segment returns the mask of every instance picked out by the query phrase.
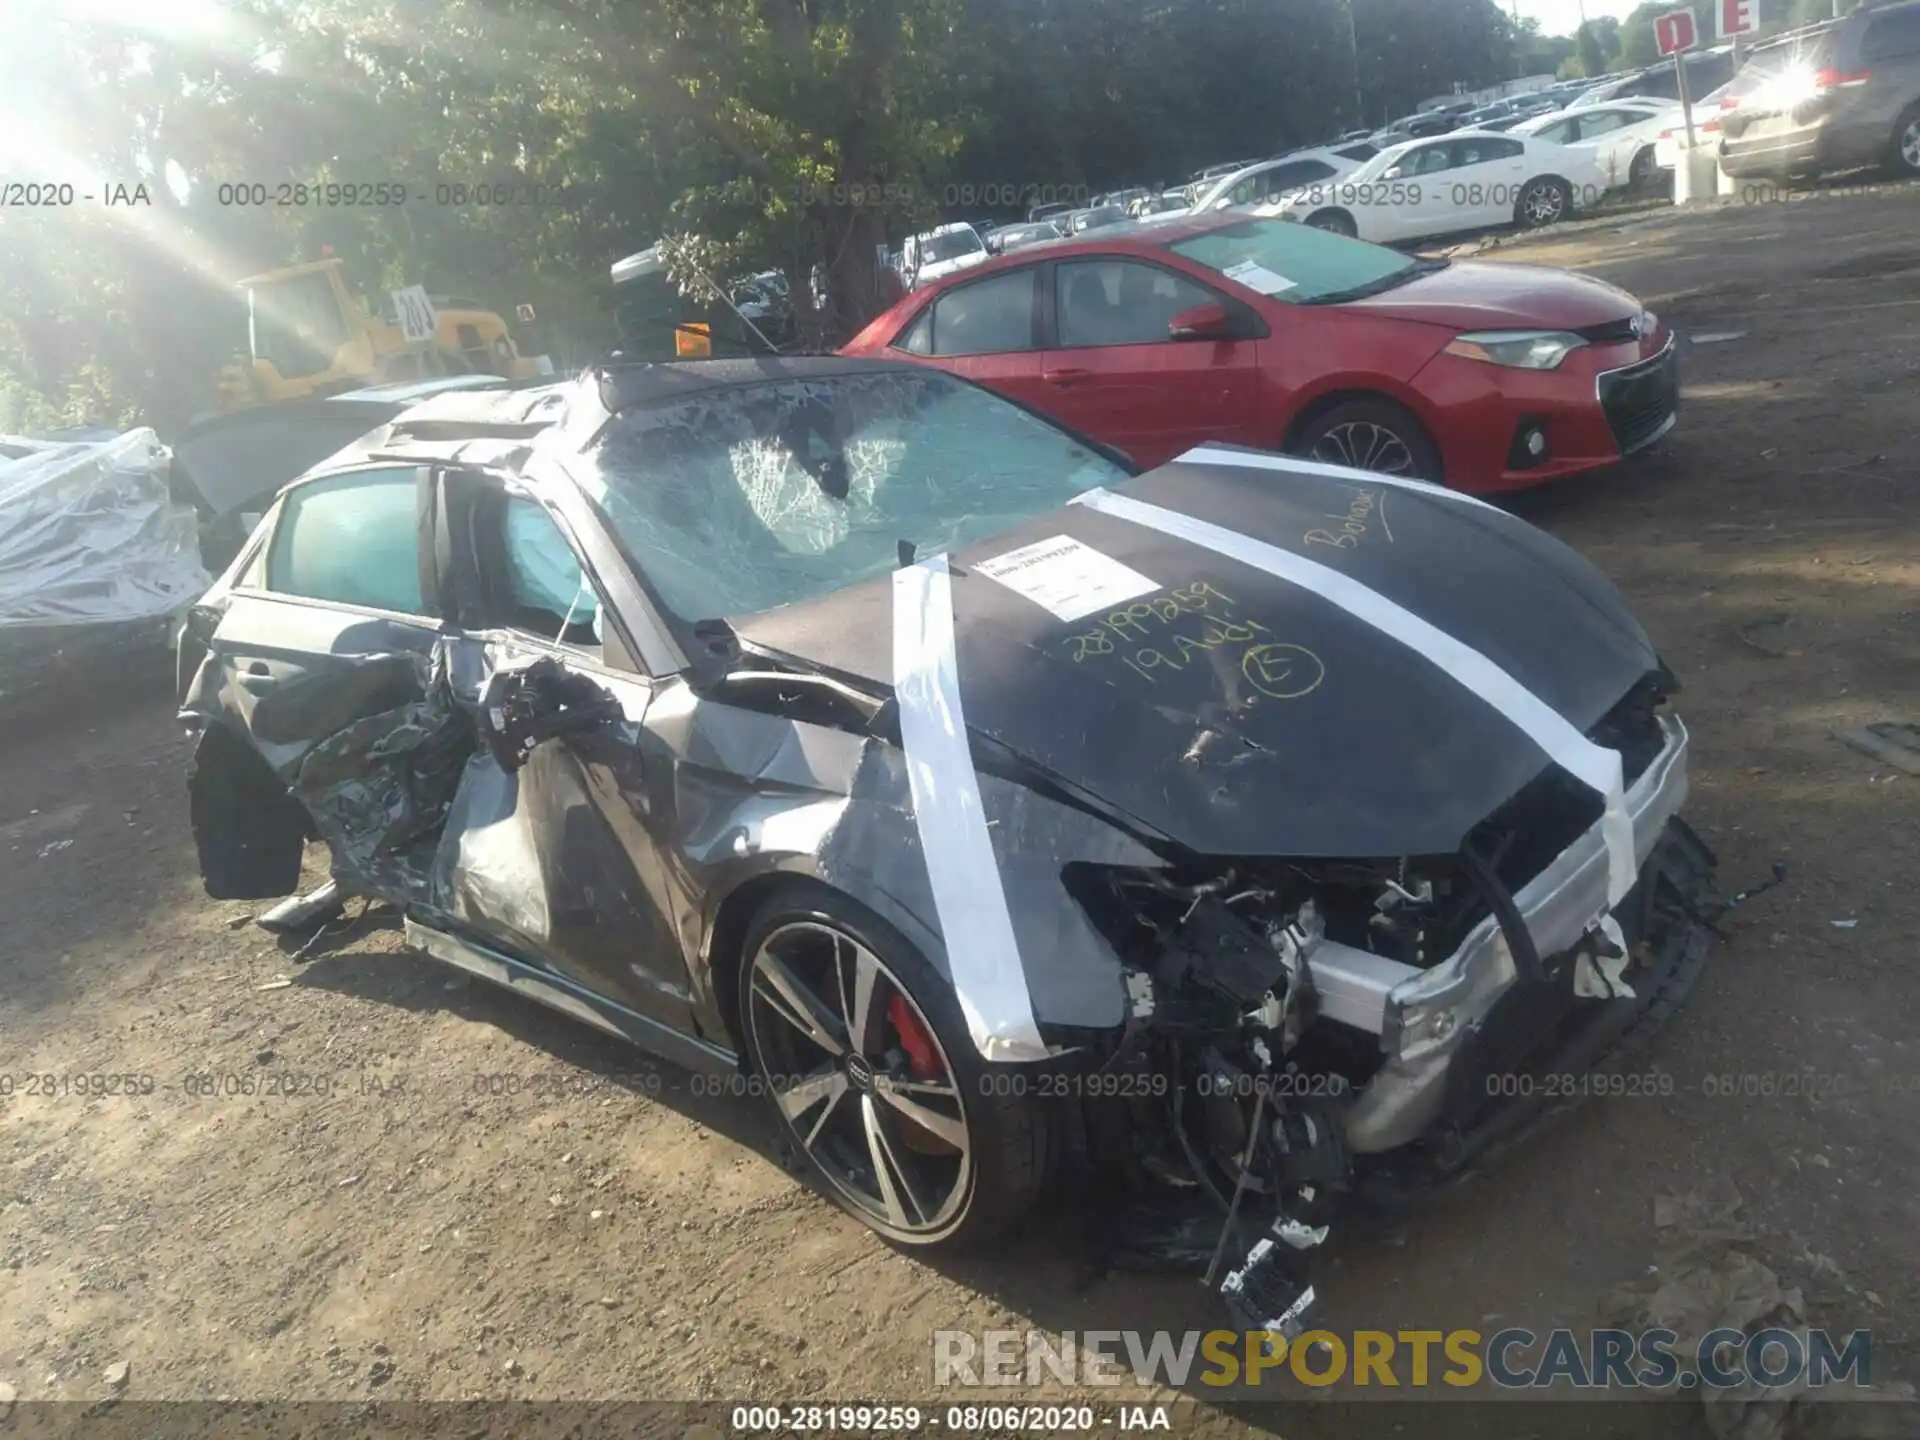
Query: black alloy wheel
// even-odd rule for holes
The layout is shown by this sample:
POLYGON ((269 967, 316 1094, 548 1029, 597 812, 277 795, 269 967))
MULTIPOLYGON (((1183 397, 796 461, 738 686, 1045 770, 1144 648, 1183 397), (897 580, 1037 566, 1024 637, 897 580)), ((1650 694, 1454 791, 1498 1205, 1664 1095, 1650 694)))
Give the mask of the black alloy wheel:
POLYGON ((742 972, 741 1019, 750 1058, 789 1139, 843 1205, 874 1230, 896 1243, 918 1247, 960 1245, 995 1234, 1028 1208, 1044 1181, 1045 1120, 1023 1086, 996 1083, 1008 1070, 979 1059, 950 988, 904 939, 839 896, 818 892, 764 909, 749 935, 742 972))

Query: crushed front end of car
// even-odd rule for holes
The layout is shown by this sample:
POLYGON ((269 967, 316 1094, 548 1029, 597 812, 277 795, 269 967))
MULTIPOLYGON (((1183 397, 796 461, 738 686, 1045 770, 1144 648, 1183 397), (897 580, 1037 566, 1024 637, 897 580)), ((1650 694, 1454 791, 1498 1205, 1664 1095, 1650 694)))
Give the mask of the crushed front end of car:
POLYGON ((1666 677, 1639 684, 1592 734, 1622 754, 1637 870, 1632 890, 1612 910, 1622 944, 1607 933, 1608 859, 1599 798, 1552 767, 1474 829, 1457 854, 1348 859, 1182 857, 1162 870, 1080 867, 1067 883, 1126 964, 1132 1012, 1123 1039, 1061 1092, 1082 1096, 1088 1157, 1191 1192, 1218 1220, 1212 1236, 1178 1205, 1135 1209, 1136 1231, 1116 1237, 1122 1249, 1190 1261, 1207 1248, 1224 1296, 1242 1324, 1297 1336, 1312 1302, 1311 1255, 1351 1204, 1395 1207, 1417 1191, 1459 1176, 1548 1117, 1590 1095, 1622 1093, 1647 1078, 1617 1068, 1684 1000, 1708 953, 1712 853, 1678 815, 1687 793, 1687 729, 1664 705, 1666 677))

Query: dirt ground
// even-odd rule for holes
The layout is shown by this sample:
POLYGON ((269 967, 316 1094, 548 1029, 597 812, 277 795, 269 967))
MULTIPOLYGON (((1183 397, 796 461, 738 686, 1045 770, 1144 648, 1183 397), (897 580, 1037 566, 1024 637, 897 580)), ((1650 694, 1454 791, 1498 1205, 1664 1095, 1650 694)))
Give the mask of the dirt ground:
MULTIPOLYGON (((0 1406, 51 1399, 934 1399, 931 1331, 1216 1328, 1225 1315, 1193 1279, 1089 1275, 1078 1262, 1071 1215, 1043 1215, 990 1258, 932 1264, 895 1253, 784 1170, 757 1101, 714 1097, 583 1027, 411 957, 375 915, 298 963, 236 904, 209 903, 199 890, 168 695, 75 711, 0 738, 0 1067, 13 1091, 0 1100, 0 1406), (110 1096, 84 1095, 87 1075, 124 1076, 110 1096)), ((1874 1330, 1877 1377, 1920 1372, 1920 808, 1920 779, 1837 744, 1832 730, 1920 713, 1920 191, 1661 214, 1497 250, 1493 258, 1581 268, 1629 288, 1693 338, 1684 345, 1685 415, 1664 449, 1618 472, 1522 498, 1515 507, 1581 549, 1622 584, 1685 687, 1678 706, 1694 733, 1692 820, 1719 852, 1729 894, 1787 864, 1787 881, 1735 909, 1696 996, 1645 1061, 1674 1079, 1671 1097, 1598 1100, 1393 1232, 1338 1241, 1319 1285, 1329 1328, 1589 1327, 1602 1295, 1655 1264, 1654 1197, 1732 1183, 1764 1263, 1803 1291, 1814 1323, 1874 1330)), ((1265 1418, 1201 1404, 1181 1424, 1208 1433, 1310 1433, 1312 1396, 1265 1418)), ((1706 1434, 1695 1403, 1596 1419, 1594 1434, 1706 1434)), ((1342 1433, 1437 1434, 1433 1394, 1342 1423, 1342 1433)), ((1566 1406, 1527 1422, 1534 1434, 1573 1433, 1566 1406)))

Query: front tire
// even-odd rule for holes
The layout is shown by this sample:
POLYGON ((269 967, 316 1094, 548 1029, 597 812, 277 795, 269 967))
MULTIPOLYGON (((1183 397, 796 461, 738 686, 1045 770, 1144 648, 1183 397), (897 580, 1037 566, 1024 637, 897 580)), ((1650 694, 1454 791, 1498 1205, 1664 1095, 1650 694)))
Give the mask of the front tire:
POLYGON ((1335 209, 1328 209, 1315 212, 1308 217, 1305 223, 1310 226, 1350 238, 1358 238, 1357 224, 1351 215, 1344 211, 1335 209))
POLYGON ((739 1000, 742 1042, 786 1136, 844 1208, 884 1237, 904 1247, 958 1249, 990 1239, 1021 1218, 1044 1188, 1049 1129, 1038 1097, 993 1082, 1018 1073, 980 1059, 951 987, 896 929, 843 895, 809 882, 797 882, 772 894, 755 914, 742 949, 739 1000))
POLYGON ((1415 417, 1401 406, 1384 399, 1360 399, 1340 403, 1308 422, 1288 446, 1291 452, 1314 461, 1444 484, 1439 450, 1415 417))
POLYGON ((1515 222, 1523 228, 1536 229, 1558 223, 1572 216, 1573 193, 1565 181, 1552 177, 1542 177, 1529 182, 1522 190, 1515 207, 1515 222))

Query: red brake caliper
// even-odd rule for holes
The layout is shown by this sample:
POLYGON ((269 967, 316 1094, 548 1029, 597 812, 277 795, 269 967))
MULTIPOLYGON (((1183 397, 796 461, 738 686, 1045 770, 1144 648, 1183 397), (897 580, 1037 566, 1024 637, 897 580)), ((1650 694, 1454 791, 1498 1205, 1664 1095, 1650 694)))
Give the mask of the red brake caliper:
POLYGON ((935 1080, 942 1076, 942 1067, 932 1038, 903 996, 896 994, 888 1002, 888 1016, 899 1035, 902 1046, 909 1058, 911 1071, 916 1079, 935 1080))

